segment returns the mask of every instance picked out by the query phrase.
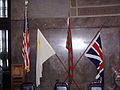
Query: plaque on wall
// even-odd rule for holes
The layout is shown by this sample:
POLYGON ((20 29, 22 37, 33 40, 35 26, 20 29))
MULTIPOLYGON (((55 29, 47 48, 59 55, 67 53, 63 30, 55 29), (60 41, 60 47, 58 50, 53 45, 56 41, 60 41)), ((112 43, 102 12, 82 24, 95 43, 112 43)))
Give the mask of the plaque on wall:
POLYGON ((20 87, 21 85, 24 81, 24 68, 23 64, 12 64, 11 77, 11 86, 13 90, 20 90, 20 87))
POLYGON ((23 72, 24 74, 23 69, 23 64, 12 64, 12 77, 23 77, 23 72))

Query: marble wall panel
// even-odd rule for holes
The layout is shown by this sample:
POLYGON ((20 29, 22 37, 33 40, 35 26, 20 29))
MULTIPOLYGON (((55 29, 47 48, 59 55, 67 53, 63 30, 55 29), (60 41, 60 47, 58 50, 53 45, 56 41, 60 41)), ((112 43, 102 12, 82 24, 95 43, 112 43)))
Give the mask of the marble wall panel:
MULTIPOLYGON (((30 57, 31 67, 31 71, 28 75, 28 81, 33 81, 35 84, 35 80, 36 70, 35 72, 36 64, 36 39, 37 31, 36 33, 37 28, 39 28, 45 37, 54 49, 59 57, 66 67, 67 69, 67 51, 65 48, 66 35, 67 27, 65 27, 66 23, 64 18, 62 19, 40 19, 30 20, 30 38, 31 50, 30 57), (45 24, 47 24, 45 25, 50 27, 48 28, 44 26, 42 28, 41 26, 45 24), (61 30, 59 25, 60 25, 65 28, 61 28, 61 30), (54 23, 56 23, 55 26, 56 26, 54 29, 54 23), (62 21, 62 25, 61 23, 62 21)), ((101 32, 101 36, 103 49, 105 66, 105 90, 110 90, 108 89, 113 87, 111 86, 116 84, 114 82, 112 85, 113 78, 112 76, 113 72, 112 68, 118 68, 120 67, 119 63, 120 63, 120 37, 120 28, 118 27, 109 28, 107 27, 108 28, 103 28, 101 32)), ((60 62, 58 58, 54 55, 46 61, 43 65, 43 76, 41 79, 41 85, 36 89, 38 90, 42 89, 43 90, 48 90, 46 89, 52 90, 54 87, 56 80, 59 79, 60 81, 64 81, 66 79, 67 75, 66 71, 63 66, 60 62)), ((96 70, 94 64, 92 64, 84 55, 75 67, 74 75, 74 79, 77 84, 78 84, 79 88, 80 89, 77 88, 75 83, 72 84, 71 87, 72 90, 78 89, 87 90, 89 83, 94 80, 94 78, 96 74, 96 70)), ((90 42, 96 34, 98 32, 99 28, 83 28, 77 27, 76 29, 73 25, 74 28, 71 29, 73 34, 73 41, 81 39, 83 41, 84 45, 83 47, 82 44, 78 44, 77 47, 81 47, 76 49, 77 48, 73 47, 74 55, 74 63, 76 63, 79 58, 90 42)), ((12 39, 11 45, 12 43, 12 50, 11 48, 12 54, 12 63, 23 63, 23 60, 21 54, 22 41, 23 21, 12 21, 11 37, 12 39)), ((73 20, 72 23, 79 23, 75 21, 77 20, 73 20)), ((117 86, 115 90, 119 90, 117 88, 117 86)))

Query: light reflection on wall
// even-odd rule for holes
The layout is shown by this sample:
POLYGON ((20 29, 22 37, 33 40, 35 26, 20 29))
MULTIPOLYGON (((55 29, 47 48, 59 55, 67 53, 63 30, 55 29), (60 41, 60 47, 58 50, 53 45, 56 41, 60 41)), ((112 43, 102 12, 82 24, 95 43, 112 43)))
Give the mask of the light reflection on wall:
MULTIPOLYGON (((72 41, 73 50, 81 50, 85 48, 87 44, 81 39, 75 38, 73 38, 72 41)), ((63 44, 62 42, 62 45, 65 49, 66 47, 66 39, 63 44)))
POLYGON ((74 38, 72 42, 73 46, 74 51, 75 50, 79 50, 84 49, 86 45, 85 44, 83 40, 81 39, 79 39, 75 38, 75 40, 74 38))

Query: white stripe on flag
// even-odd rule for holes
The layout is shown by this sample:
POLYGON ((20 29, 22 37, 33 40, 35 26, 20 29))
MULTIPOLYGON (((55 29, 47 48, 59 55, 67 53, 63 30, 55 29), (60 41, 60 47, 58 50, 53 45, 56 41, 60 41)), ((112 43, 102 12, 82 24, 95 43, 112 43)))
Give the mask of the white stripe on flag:
POLYGON ((103 62, 100 57, 92 54, 87 54, 86 52, 85 56, 91 58, 92 56, 92 58, 100 61, 100 64, 103 62))
POLYGON ((96 79, 99 79, 100 77, 100 73, 105 69, 103 69, 100 71, 99 72, 96 77, 96 79))

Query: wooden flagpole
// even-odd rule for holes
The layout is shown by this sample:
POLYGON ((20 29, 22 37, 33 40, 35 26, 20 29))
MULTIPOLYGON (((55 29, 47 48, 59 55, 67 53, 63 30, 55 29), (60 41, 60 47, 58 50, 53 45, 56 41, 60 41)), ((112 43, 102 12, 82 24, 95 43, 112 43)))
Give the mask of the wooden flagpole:
POLYGON ((67 72, 67 68, 65 66, 62 61, 57 54, 55 54, 60 62, 63 66, 66 72, 67 72))
MULTIPOLYGON (((69 0, 69 5, 68 14, 68 18, 70 18, 69 23, 69 27, 72 27, 71 26, 71 17, 70 13, 71 9, 70 11, 71 4, 71 0, 69 0)), ((69 83, 68 84, 68 89, 70 90, 70 85, 73 83, 70 83, 70 81, 69 74, 70 74, 68 70, 68 78, 67 76, 68 80, 69 83)), ((79 89, 80 89, 77 82, 73 79, 75 78, 73 77, 72 80, 77 87, 79 89)), ((73 59, 73 76, 74 76, 74 57, 73 59)), ((68 62, 68 69, 69 67, 69 60, 68 62)), ((67 79, 64 81, 65 82, 67 79)), ((68 21, 67 22, 68 24, 68 21)), ((71 29, 72 28, 70 28, 70 29, 71 29)), ((72 33, 72 32, 71 31, 71 33, 72 33)), ((72 52, 73 52, 73 51, 72 50, 72 52)))
MULTIPOLYGON (((63 66, 66 72, 68 72, 68 71, 64 64, 57 54, 55 54, 60 62, 63 66)), ((73 81, 79 90, 80 90, 80 89, 77 82, 74 80, 74 79, 73 77, 73 81)), ((67 77, 65 81, 64 82, 69 78, 67 77)), ((70 88, 70 87, 69 86, 69 88, 70 88)))
MULTIPOLYGON (((68 14, 68 18, 66 19, 70 18, 69 22, 68 20, 67 21, 67 30, 68 28, 68 27, 72 26, 71 25, 71 21, 70 14, 70 0, 69 1, 69 5, 68 14), (69 26, 68 26, 68 22, 69 24, 69 26)), ((69 59, 68 61, 68 90, 70 90, 70 84, 71 86, 70 82, 69 73, 70 75, 69 70, 69 59)), ((71 29, 72 28, 70 28, 70 29, 71 29)), ((72 35, 72 32, 71 33, 72 35)), ((71 37, 72 37, 72 36, 71 35, 71 37)), ((72 48, 72 47, 71 46, 71 48, 72 48)), ((72 52, 73 52, 73 51, 72 50, 72 52)), ((73 56, 73 55, 72 54, 72 56, 73 56)), ((74 66, 73 65, 73 67, 74 67, 74 66)), ((73 79, 73 78, 72 77, 72 79, 73 79)))

